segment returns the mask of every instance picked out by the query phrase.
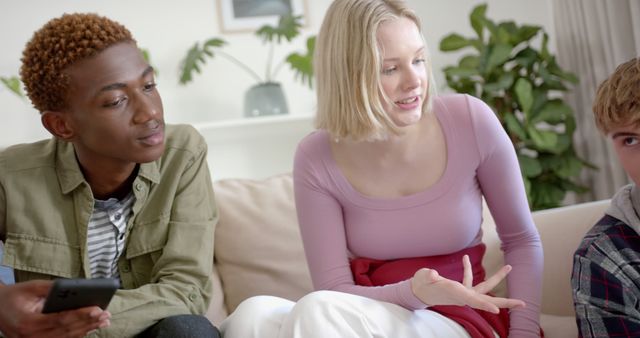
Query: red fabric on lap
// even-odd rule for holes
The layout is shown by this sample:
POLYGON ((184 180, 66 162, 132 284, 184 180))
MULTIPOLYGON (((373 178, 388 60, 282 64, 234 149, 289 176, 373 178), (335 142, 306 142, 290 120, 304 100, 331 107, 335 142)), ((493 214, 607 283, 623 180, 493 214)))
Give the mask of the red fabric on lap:
MULTIPOLYGON (((484 244, 480 244, 448 255, 393 260, 387 261, 364 258, 354 258, 350 263, 355 283, 362 286, 380 286, 399 282, 411 278, 419 268, 435 269, 442 277, 462 282, 463 272, 462 258, 465 254, 469 256, 472 265, 474 281, 473 286, 485 280, 485 272, 481 262, 486 248, 484 244)), ((501 309, 499 314, 494 314, 484 311, 471 308, 467 306, 440 305, 429 307, 429 310, 437 312, 455 321, 466 329, 472 338, 494 338, 494 331, 502 338, 507 338, 509 325, 509 315, 507 309, 501 309)))

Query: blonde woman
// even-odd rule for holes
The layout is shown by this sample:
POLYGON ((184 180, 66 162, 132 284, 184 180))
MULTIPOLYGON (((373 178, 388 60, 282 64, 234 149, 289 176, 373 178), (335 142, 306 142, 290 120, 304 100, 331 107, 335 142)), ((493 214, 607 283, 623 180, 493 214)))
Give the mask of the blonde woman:
POLYGON ((257 297, 246 300, 222 326, 225 337, 494 337, 538 337, 542 260, 541 244, 530 214, 515 152, 511 143, 493 112, 480 100, 464 95, 436 96, 427 47, 424 41, 419 20, 403 1, 379 0, 335 0, 329 8, 318 37, 315 61, 318 97, 317 130, 300 142, 294 161, 294 183, 297 212, 311 277, 316 290, 295 303, 268 296, 257 297), (481 218, 483 195, 495 218, 507 265, 486 280, 481 263, 485 248, 482 243, 481 218), (486 294, 507 276, 509 298, 499 298, 486 294))

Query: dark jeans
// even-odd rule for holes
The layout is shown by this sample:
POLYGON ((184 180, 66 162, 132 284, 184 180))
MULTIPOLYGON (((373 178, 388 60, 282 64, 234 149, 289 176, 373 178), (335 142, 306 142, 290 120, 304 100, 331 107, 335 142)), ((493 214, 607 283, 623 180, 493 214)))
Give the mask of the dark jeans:
POLYGON ((137 338, 156 338, 160 337, 173 338, 220 338, 221 336, 217 328, 212 325, 206 317, 198 315, 176 315, 161 320, 138 335, 137 338))

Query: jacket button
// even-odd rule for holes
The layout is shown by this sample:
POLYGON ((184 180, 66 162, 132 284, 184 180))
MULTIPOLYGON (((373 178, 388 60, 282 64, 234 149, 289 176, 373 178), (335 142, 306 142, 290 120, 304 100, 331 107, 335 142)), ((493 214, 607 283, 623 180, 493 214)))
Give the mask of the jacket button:
POLYGON ((189 298, 191 301, 195 301, 197 299, 197 295, 193 293, 191 293, 190 295, 189 293, 189 298))
POLYGON ((130 269, 129 265, 124 265, 123 264, 122 271, 126 273, 130 271, 130 269))
POLYGON ((142 191, 144 187, 142 183, 137 183, 135 186, 136 190, 138 191, 142 191))

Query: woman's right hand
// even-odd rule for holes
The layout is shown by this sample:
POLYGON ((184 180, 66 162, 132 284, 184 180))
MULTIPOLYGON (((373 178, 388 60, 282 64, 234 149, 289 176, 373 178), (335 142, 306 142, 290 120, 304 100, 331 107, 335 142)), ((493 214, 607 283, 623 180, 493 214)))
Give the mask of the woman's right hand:
POLYGON ((524 307, 525 303, 520 300, 507 298, 495 297, 486 294, 504 279, 511 270, 511 266, 507 264, 492 276, 483 282, 473 286, 473 277, 471 265, 468 257, 466 254, 463 258, 464 275, 462 283, 442 277, 433 269, 423 268, 417 271, 411 280, 411 287, 413 292, 416 297, 429 306, 442 305, 456 305, 463 306, 467 305, 474 308, 498 314, 500 308, 510 308, 524 307))

